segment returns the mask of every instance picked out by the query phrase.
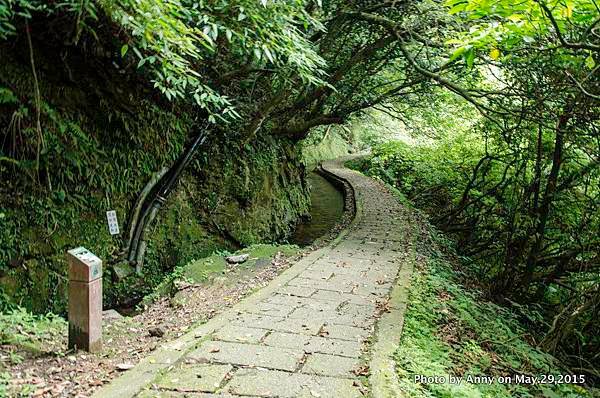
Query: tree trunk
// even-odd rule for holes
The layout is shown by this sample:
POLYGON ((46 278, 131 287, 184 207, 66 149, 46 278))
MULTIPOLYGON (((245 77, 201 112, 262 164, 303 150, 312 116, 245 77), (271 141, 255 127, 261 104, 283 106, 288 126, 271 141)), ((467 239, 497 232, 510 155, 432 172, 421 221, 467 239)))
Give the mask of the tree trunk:
POLYGON ((569 121, 572 116, 569 108, 559 118, 555 131, 556 133, 552 164, 551 170, 546 185, 543 199, 539 208, 533 210, 537 215, 537 225, 535 230, 534 241, 527 258, 525 271, 520 284, 523 290, 521 294, 527 296, 527 290, 531 282, 543 245, 547 223, 555 196, 558 184, 558 180, 563 158, 564 138, 567 126, 569 121))

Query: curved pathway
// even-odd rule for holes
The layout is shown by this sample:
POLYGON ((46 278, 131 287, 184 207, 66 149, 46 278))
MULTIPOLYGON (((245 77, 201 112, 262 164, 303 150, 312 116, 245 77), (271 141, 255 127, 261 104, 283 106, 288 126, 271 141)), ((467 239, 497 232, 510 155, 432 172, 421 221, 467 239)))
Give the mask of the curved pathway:
POLYGON ((395 374, 391 357, 399 341, 407 285, 412 271, 412 238, 409 232, 410 214, 383 185, 374 180, 343 167, 343 159, 324 163, 323 169, 346 181, 354 190, 357 210, 355 220, 332 244, 309 254, 275 279, 266 287, 244 299, 240 303, 180 338, 164 345, 133 368, 94 395, 98 397, 230 397, 249 396, 272 397, 331 397, 394 396, 395 374))

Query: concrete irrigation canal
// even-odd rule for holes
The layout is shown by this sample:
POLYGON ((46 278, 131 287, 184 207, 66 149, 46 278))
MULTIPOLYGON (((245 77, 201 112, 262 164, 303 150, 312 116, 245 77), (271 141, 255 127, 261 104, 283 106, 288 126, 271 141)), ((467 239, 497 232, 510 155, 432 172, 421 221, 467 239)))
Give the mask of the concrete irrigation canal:
POLYGON ((309 254, 272 281, 269 285, 246 298, 235 306, 178 339, 165 344, 126 373, 96 393, 94 397, 182 397, 187 396, 222 397, 255 396, 270 397, 360 397, 365 395, 384 396, 392 393, 396 379, 391 356, 399 341, 405 304, 405 296, 414 256, 411 233, 406 226, 410 224, 410 214, 379 182, 343 167, 343 160, 325 162, 322 169, 351 186, 354 196, 356 212, 354 220, 331 244, 309 254))
POLYGON ((290 241, 300 246, 305 246, 310 244, 319 238, 329 234, 332 229, 339 222, 344 213, 344 197, 341 191, 317 171, 312 171, 307 178, 311 188, 311 198, 310 219, 304 220, 297 225, 296 229, 292 235, 290 241))

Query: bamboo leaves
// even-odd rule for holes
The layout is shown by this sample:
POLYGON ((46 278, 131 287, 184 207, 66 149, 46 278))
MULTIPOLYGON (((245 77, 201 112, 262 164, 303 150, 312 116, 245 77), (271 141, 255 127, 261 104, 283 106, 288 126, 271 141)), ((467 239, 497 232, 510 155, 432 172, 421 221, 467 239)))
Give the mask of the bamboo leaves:
POLYGON ((212 115, 211 120, 229 120, 237 115, 229 98, 209 81, 205 68, 221 51, 236 54, 260 68, 267 64, 282 74, 296 73, 303 81, 313 84, 319 84, 324 62, 318 55, 297 25, 301 24, 314 29, 321 29, 317 21, 312 19, 304 10, 304 2, 263 1, 259 3, 249 0, 234 4, 222 1, 212 5, 195 3, 192 7, 187 1, 173 0, 130 0, 122 2, 106 1, 102 3, 105 11, 132 35, 130 41, 121 48, 121 55, 125 56, 130 47, 138 58, 138 68, 148 64, 153 77, 152 82, 169 100, 191 100, 212 115))

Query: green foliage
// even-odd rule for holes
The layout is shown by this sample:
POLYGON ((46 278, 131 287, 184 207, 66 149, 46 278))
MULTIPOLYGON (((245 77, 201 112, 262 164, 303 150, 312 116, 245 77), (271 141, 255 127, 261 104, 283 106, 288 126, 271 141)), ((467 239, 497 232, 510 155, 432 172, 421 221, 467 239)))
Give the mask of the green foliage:
MULTIPOLYGON (((35 315, 23 308, 12 304, 8 304, 8 298, 4 295, 0 300, 0 304, 4 307, 0 313, 0 344, 14 346, 19 350, 23 350, 35 353, 45 352, 48 349, 47 342, 57 339, 65 333, 67 328, 67 322, 62 318, 51 313, 43 315, 35 315)), ((13 364, 20 362, 22 359, 18 353, 14 353, 9 359, 13 364)))
POLYGON ((130 47, 138 60, 138 69, 146 64, 152 71, 154 84, 169 100, 174 99, 193 98, 197 104, 203 107, 229 111, 229 101, 204 84, 201 74, 193 69, 192 63, 203 60, 202 47, 213 52, 212 39, 196 26, 190 26, 185 22, 194 22, 202 16, 197 9, 186 9, 179 1, 106 1, 102 3, 109 16, 131 34, 131 43, 125 43, 121 48, 121 56, 125 57, 130 47))
POLYGON ((227 121, 240 117, 227 96, 207 83, 208 77, 207 69, 220 53, 229 53, 233 58, 242 59, 255 68, 275 68, 284 80, 293 75, 308 84, 321 84, 323 61, 306 38, 304 29, 322 29, 322 25, 305 11, 305 0, 260 2, 251 0, 232 3, 227 1, 207 2, 193 2, 185 0, 99 1, 87 1, 72 0, 56 3, 50 3, 34 0, 2 0, 0 4, 0 41, 17 33, 16 19, 30 20, 37 12, 52 16, 65 15, 75 21, 73 40, 77 41, 84 30, 97 37, 94 28, 87 24, 87 20, 98 20, 98 9, 106 14, 117 26, 129 34, 118 48, 122 58, 135 60, 137 67, 149 71, 154 86, 170 100, 182 100, 192 102, 210 112, 210 121, 227 121))
MULTIPOLYGON (((195 164, 194 173, 203 183, 195 204, 213 229, 242 245, 284 235, 307 205, 297 153, 291 146, 318 125, 341 124, 369 107, 403 122, 399 138, 420 145, 415 151, 397 143, 375 147, 373 160, 362 165, 432 212, 438 225, 453 233, 467 254, 472 254, 483 280, 490 282, 490 294, 545 303, 544 322, 559 325, 543 343, 551 352, 566 347, 570 354, 598 350, 594 321, 598 313, 598 192, 598 11, 593 1, 538 1, 476 0, 439 2, 430 0, 393 2, 229 1, 148 0, 40 2, 0 1, 0 39, 11 37, 18 45, 3 43, 0 102, 3 133, 0 175, 10 183, 1 192, 8 200, 2 204, 2 270, 24 269, 49 289, 59 289, 61 272, 37 260, 61 252, 71 242, 67 230, 95 240, 108 257, 120 246, 97 224, 98 214, 112 206, 124 214, 133 195, 154 172, 177 157, 196 120, 208 118, 220 143, 195 164), (153 84, 171 103, 152 97, 147 83, 153 84), (22 232, 34 246, 19 245, 13 231, 22 232), (561 303, 560 317, 550 323, 555 304, 561 303), (441 95, 438 85, 454 94, 441 95), (454 93, 476 108, 468 108, 454 93)), ((157 233, 163 250, 149 251, 154 267, 148 285, 159 284, 163 256, 185 262, 188 258, 166 250, 172 242, 163 229, 157 233)), ((365 134, 367 145, 379 144, 374 127, 365 134)), ((319 130, 308 141, 321 139, 319 130)))
MULTIPOLYGON (((0 231, 2 231, 0 234, 0 258, 6 259, 11 258, 17 255, 17 242, 17 228, 14 220, 9 220, 6 215, 4 209, 0 208, 0 231)), ((6 260, 1 263, 2 265, 6 264, 6 260)))
MULTIPOLYGON (((177 192, 171 197, 167 206, 162 212, 157 224, 153 229, 151 237, 151 243, 148 247, 144 263, 142 276, 134 273, 118 281, 107 280, 104 291, 104 301, 111 306, 125 306, 130 307, 152 292, 172 286, 172 282, 179 277, 178 270, 189 261, 205 256, 218 248, 227 247, 227 243, 220 242, 211 235, 194 215, 198 210, 194 207, 192 198, 184 192, 177 192), (184 224, 180 220, 188 220, 184 224)), ((191 182, 188 177, 183 179, 187 185, 191 182)))
MULTIPOLYGON (((65 311, 65 265, 63 251, 74 245, 83 245, 110 263, 113 251, 119 250, 120 241, 111 237, 106 230, 104 211, 111 208, 116 209, 122 223, 129 205, 127 201, 136 194, 151 172, 161 166, 155 162, 169 164, 173 155, 178 153, 180 147, 173 140, 165 145, 169 150, 156 155, 150 150, 142 150, 147 145, 144 138, 131 136, 136 155, 132 157, 131 152, 111 149, 118 142, 107 144, 101 141, 98 136, 90 136, 76 125, 65 123, 68 135, 62 139, 54 141, 50 135, 46 136, 46 144, 55 146, 56 156, 47 159, 52 161, 54 191, 48 196, 31 196, 23 199, 17 209, 10 201, 3 202, 0 220, 1 261, 0 266, 8 275, 3 280, 14 300, 37 312, 54 311, 60 313, 65 311), (15 269, 13 265, 29 257, 36 258, 15 269), (78 151, 72 151, 72 146, 84 147, 78 151)), ((151 242, 147 252, 143 276, 132 275, 117 283, 111 280, 109 266, 105 282, 104 299, 106 306, 122 305, 138 299, 154 290, 173 267, 203 256, 218 248, 229 247, 227 242, 215 238, 214 232, 209 232, 198 217, 198 208, 216 210, 223 206, 223 198, 233 194, 240 195, 246 188, 246 194, 262 188, 262 180, 255 181, 236 172, 234 167, 245 169, 244 163, 227 156, 226 152, 213 159, 230 158, 232 164, 227 173, 203 182, 206 194, 198 194, 194 177, 186 176, 183 183, 191 194, 174 194, 159 218, 150 236, 151 242), (250 181, 252 186, 242 187, 250 181)), ((288 187, 284 188, 277 182, 265 194, 270 202, 278 200, 278 208, 265 201, 256 213, 248 208, 243 223, 234 224, 230 221, 239 210, 233 206, 212 220, 217 225, 231 226, 232 232, 251 243, 272 232, 273 218, 263 216, 278 210, 287 217, 293 217, 294 212, 290 200, 302 200, 301 195, 293 199, 295 189, 288 187), (285 192, 280 199, 274 198, 273 193, 285 192)), ((280 170, 272 162, 280 148, 274 147, 257 155, 251 170, 258 170, 266 178, 280 170)), ((275 217, 281 220, 277 234, 283 234, 290 224, 282 217, 275 217)), ((154 130, 146 130, 145 135, 160 130, 162 124, 157 124, 154 130)), ((34 188, 37 182, 29 180, 34 188)), ((161 122, 155 116, 154 123, 161 122)))
POLYGON ((9 36, 15 34, 16 28, 12 21, 17 15, 25 18, 31 18, 31 10, 35 10, 39 7, 41 2, 25 0, 2 0, 0 3, 0 40, 6 39, 9 36))
POLYGON ((5 87, 0 87, 0 104, 15 104, 19 103, 17 98, 11 90, 5 87))
MULTIPOLYGON (((471 132, 460 135, 447 137, 431 145, 416 146, 397 141, 388 142, 374 148, 370 158, 355 165, 361 170, 394 186, 429 213, 434 221, 457 236, 463 253, 473 256, 477 270, 477 277, 495 284, 505 271, 504 258, 496 250, 503 250, 498 237, 500 232, 517 221, 506 218, 506 214, 515 214, 511 207, 519 205, 520 197, 514 196, 507 190, 507 196, 492 195, 488 193, 491 188, 502 185, 507 179, 507 169, 503 163, 492 163, 486 171, 486 186, 475 186, 472 179, 474 170, 485 154, 485 146, 476 133, 471 132), (473 202, 472 208, 461 208, 466 191, 473 202), (461 210, 461 223, 448 224, 448 218, 456 215, 461 210)), ((562 228, 550 232, 551 239, 560 247, 565 247, 572 238, 582 241, 593 241, 595 228, 580 229, 581 220, 586 219, 590 225, 598 222, 598 218, 586 213, 593 204, 581 197, 577 190, 561 194, 556 204, 556 214, 551 221, 562 228)), ((517 220, 519 227, 516 232, 521 240, 527 237, 527 229, 536 224, 525 214, 519 214, 517 220)), ((546 298, 555 304, 560 301, 553 286, 546 298)), ((587 179, 581 189, 594 191, 594 184, 587 179)), ((575 284, 579 277, 573 275, 572 280, 575 284)), ((508 168, 508 174, 518 171, 508 168)), ((515 280, 515 273, 508 277, 515 280)), ((588 288, 585 282, 580 288, 588 288)), ((593 173, 589 178, 598 178, 593 173)))
MULTIPOLYGON (((8 181, 0 192, 3 198, 0 208, 0 271, 6 275, 4 282, 13 298, 24 306, 37 312, 53 311, 61 314, 65 309, 65 276, 64 251, 74 245, 87 247, 107 261, 121 242, 112 238, 106 231, 103 214, 108 209, 116 209, 123 223, 131 199, 153 172, 170 163, 178 156, 186 139, 189 122, 184 115, 178 116, 163 111, 147 101, 142 101, 135 118, 104 103, 100 107, 100 120, 87 113, 85 109, 75 111, 43 101, 39 118, 44 126, 40 142, 34 126, 34 101, 21 85, 20 100, 6 87, 1 92, 5 111, 0 116, 8 125, 1 154, 11 162, 0 162, 0 174, 8 181), (28 186, 32 195, 13 195, 21 186, 28 186), (99 132, 99 126, 105 124, 111 126, 111 131, 99 132), (149 140, 161 146, 149 147, 149 140), (36 171, 43 170, 42 181, 36 171)), ((0 83, 9 84, 19 70, 8 62, 2 66, 7 73, 0 79, 0 83)), ((112 290, 111 282, 107 281, 105 302, 109 305, 119 301, 118 289, 112 290)), ((43 87, 43 91, 52 92, 52 87, 43 87)), ((162 265, 155 268, 157 273, 162 273, 162 265)), ((75 97, 80 94, 74 89, 70 94, 75 97)), ((160 260, 151 256, 150 263, 160 260)))
MULTIPOLYGON (((542 42, 547 48, 560 43, 560 39, 557 34, 557 29, 569 40, 577 40, 584 37, 585 33, 598 17, 598 5, 592 0, 575 0, 563 1, 557 0, 545 1, 530 0, 517 3, 509 0, 447 0, 446 4, 450 9, 450 14, 461 14, 472 20, 469 31, 460 37, 449 41, 450 44, 458 45, 451 58, 463 57, 473 63, 473 56, 476 51, 488 50, 490 58, 497 59, 501 56, 509 56, 519 50, 525 48, 535 42, 542 42)), ((593 69, 595 64, 593 56, 590 52, 582 58, 587 60, 589 69, 593 69)))
POLYGON ((430 143, 409 149, 401 145, 376 147, 373 158, 360 166, 396 187, 430 213, 434 222, 457 239, 462 253, 473 257, 478 278, 487 281, 490 297, 509 297, 521 303, 534 303, 542 306, 543 318, 531 322, 540 333, 541 345, 550 352, 561 352, 580 367, 589 360, 597 364, 598 341, 592 324, 598 313, 598 241, 596 232, 600 222, 598 143, 598 77, 595 59, 600 49, 595 31, 600 14, 593 1, 527 1, 518 3, 500 0, 446 1, 459 29, 445 32, 445 43, 453 47, 453 54, 442 59, 410 59, 407 48, 423 50, 422 41, 404 48, 404 54, 415 69, 468 101, 485 117, 461 112, 466 121, 461 123, 453 117, 463 106, 431 89, 420 92, 416 97, 429 100, 430 108, 416 107, 413 96, 409 95, 386 106, 386 110, 397 111, 413 134, 430 137, 430 143), (452 113, 444 112, 447 104, 452 113), (454 70, 454 76, 443 69, 454 70), (467 66, 460 71, 456 65, 467 66))
POLYGON ((0 372, 0 396, 7 396, 8 394, 8 385, 10 381, 10 373, 1 371, 3 372, 0 372))
POLYGON ((434 144, 415 145, 400 141, 391 141, 379 145, 373 148, 369 160, 360 165, 362 171, 373 177, 378 178, 398 189, 421 206, 426 206, 433 213, 439 211, 439 207, 446 207, 461 194, 466 184, 465 180, 484 150, 477 135, 470 133, 462 133, 438 141, 434 144))
POLYGON ((472 109, 466 108, 464 102, 452 95, 438 91, 438 95, 431 98, 432 102, 440 106, 423 108, 418 112, 414 112, 414 104, 411 105, 413 112, 402 112, 402 117, 396 117, 388 112, 375 108, 354 116, 345 124, 341 126, 334 125, 312 129, 306 138, 299 143, 302 149, 303 161, 305 165, 314 165, 321 161, 348 155, 350 153, 365 152, 383 143, 400 138, 411 142, 422 136, 433 137, 446 129, 450 131, 468 131, 468 125, 463 125, 463 115, 473 115, 472 109), (437 113, 431 110, 436 109, 437 113))
MULTIPOLYGON (((520 210, 523 205, 522 190, 513 185, 517 180, 520 187, 530 187, 535 172, 518 163, 511 164, 503 159, 510 150, 501 138, 483 140, 476 124, 476 129, 454 134, 440 133, 436 139, 420 144, 392 141, 376 146, 368 158, 354 163, 355 167, 397 188, 420 208, 425 209, 435 223, 457 238, 461 254, 471 256, 467 272, 484 283, 490 294, 508 294, 505 288, 510 283, 519 284, 519 267, 525 262, 508 264, 505 250, 512 254, 529 239, 535 238, 530 231, 536 225, 535 214, 520 210)), ((597 212, 589 213, 590 209, 597 208, 597 172, 592 171, 585 180, 571 180, 573 190, 569 187, 555 197, 554 210, 548 224, 555 226, 548 230, 548 259, 552 258, 552 252, 563 250, 574 242, 593 242, 596 238, 596 225, 599 221, 597 212), (581 228, 584 219, 589 228, 581 228), (588 191, 589 196, 580 194, 588 191)), ((582 293, 573 293, 562 286, 550 284, 539 288, 545 295, 525 304, 512 303, 512 307, 531 328, 533 334, 549 333, 555 329, 550 327, 557 314, 555 306, 559 305, 569 309, 569 302, 579 302, 582 293)), ((594 316, 593 309, 575 322, 581 332, 569 338, 564 344, 586 346, 593 352, 597 339, 589 325, 594 316)), ((564 276, 579 292, 592 291, 597 284, 597 273, 592 269, 579 275, 574 271, 564 276)), ((488 312, 494 315, 487 321, 468 313, 469 305, 455 307, 463 321, 472 328, 495 320, 499 310, 491 307, 488 312)), ((538 135, 526 135, 518 145, 518 159, 529 156, 527 140, 536 140, 538 135)), ((584 155, 576 165, 565 166, 567 176, 577 175, 577 169, 590 160, 584 155)), ((553 135, 541 135, 542 151, 553 152, 553 135)), ((520 368, 525 362, 517 356, 509 356, 505 358, 515 368, 520 368)), ((582 258, 594 258, 594 249, 583 244, 582 258)), ((500 326, 489 324, 487 328, 496 332, 500 326)), ((530 356, 526 362, 537 361, 537 356, 530 356)), ((490 130, 489 124, 482 124, 483 128, 490 130)), ((540 266, 540 273, 549 272, 540 266)))
POLYGON ((324 160, 333 159, 342 156, 347 155, 352 147, 348 141, 347 132, 337 127, 330 126, 322 129, 314 129, 305 140, 301 142, 303 162, 306 165, 315 165, 324 160))
MULTIPOLYGON (((572 385, 539 386, 493 383, 470 383, 466 381, 468 376, 505 376, 517 373, 534 374, 558 374, 562 373, 553 357, 530 345, 527 340, 528 332, 517 319, 517 315, 504 308, 485 300, 480 293, 464 286, 444 255, 432 247, 432 241, 424 249, 425 264, 417 269, 413 276, 408 307, 405 317, 402 341, 395 355, 401 390, 409 397, 532 397, 537 396, 592 397, 582 386, 572 385), (415 383, 415 375, 434 376, 446 376, 446 383, 415 383), (463 377, 462 384, 447 383, 448 375, 463 377)), ((446 244, 434 237, 433 246, 446 244)))
POLYGON ((59 15, 64 14, 71 15, 75 20, 75 26, 73 38, 76 42, 84 28, 93 32, 93 29, 88 25, 88 20, 97 20, 97 9, 94 0, 65 0, 58 2, 51 2, 36 0, 0 0, 0 41, 17 34, 17 20, 26 21, 32 18, 34 14, 39 13, 47 15, 59 15))
MULTIPOLYGON (((180 108, 165 110, 156 103, 142 97, 135 87, 121 81, 91 82, 91 93, 101 89, 109 91, 97 99, 86 97, 83 87, 64 88, 49 81, 41 81, 42 103, 40 119, 43 128, 39 148, 31 75, 11 57, 1 63, 0 120, 0 174, 4 184, 0 186, 0 268, 3 286, 15 302, 39 314, 51 311, 61 314, 66 310, 66 267, 63 251, 81 244, 101 257, 107 266, 104 301, 107 306, 129 305, 152 291, 173 268, 218 249, 227 249, 232 244, 219 236, 220 231, 227 230, 230 235, 248 244, 264 239, 273 240, 286 234, 298 214, 306 211, 307 203, 304 189, 299 183, 300 172, 293 169, 293 151, 275 139, 260 139, 248 144, 241 153, 236 140, 218 139, 206 153, 201 153, 158 218, 150 233, 143 276, 132 275, 121 281, 113 280, 110 266, 123 245, 120 238, 110 236, 106 227, 105 210, 116 209, 123 232, 129 208, 135 197, 154 172, 173 163, 181 152, 191 130, 193 115, 180 108), (288 176, 285 180, 278 179, 279 172, 288 176), (113 95, 123 89, 125 95, 113 95), (261 192, 263 199, 254 199, 261 192), (244 217, 239 216, 243 205, 244 217), (39 174, 37 156, 39 150, 39 174)), ((41 56, 36 62, 40 65, 51 65, 41 56)))

